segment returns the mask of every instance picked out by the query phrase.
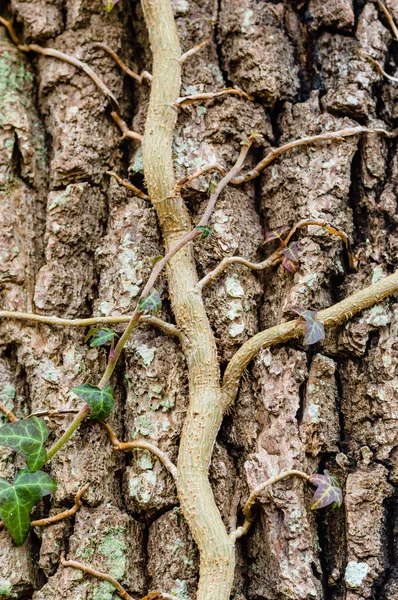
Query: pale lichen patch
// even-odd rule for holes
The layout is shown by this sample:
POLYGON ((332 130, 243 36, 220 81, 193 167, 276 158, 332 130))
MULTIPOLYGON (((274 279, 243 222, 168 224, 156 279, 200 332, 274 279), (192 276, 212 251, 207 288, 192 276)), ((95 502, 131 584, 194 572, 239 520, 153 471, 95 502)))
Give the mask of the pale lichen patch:
POLYGON ((345 581, 347 586, 352 589, 358 588, 362 584, 364 579, 369 571, 369 564, 362 562, 350 561, 347 565, 345 572, 345 581))

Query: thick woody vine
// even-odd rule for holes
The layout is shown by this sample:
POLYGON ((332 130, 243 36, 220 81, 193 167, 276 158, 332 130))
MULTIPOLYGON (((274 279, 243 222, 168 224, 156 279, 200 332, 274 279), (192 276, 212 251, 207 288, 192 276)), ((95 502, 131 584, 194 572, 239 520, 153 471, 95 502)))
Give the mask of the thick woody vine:
MULTIPOLYGON (((86 418, 96 421, 105 428, 115 452, 127 451, 138 448, 152 452, 174 478, 182 511, 200 551, 200 572, 197 600, 229 600, 234 573, 236 540, 247 533, 254 519, 253 506, 262 493, 275 483, 290 477, 299 477, 316 487, 311 505, 313 509, 342 503, 342 492, 335 478, 327 472, 323 474, 307 474, 297 470, 286 471, 260 485, 252 491, 243 508, 244 523, 227 531, 214 500, 208 474, 213 448, 224 414, 235 400, 244 370, 260 349, 303 336, 305 344, 312 344, 324 338, 324 328, 340 324, 359 312, 398 292, 398 272, 317 313, 306 307, 296 307, 297 318, 262 331, 244 343, 231 359, 221 380, 215 340, 202 299, 202 290, 234 263, 256 271, 280 265, 291 272, 296 272, 300 259, 296 243, 292 239, 298 230, 311 226, 321 227, 343 241, 351 270, 357 267, 347 234, 327 221, 309 218, 267 234, 265 242, 277 242, 277 249, 261 263, 252 263, 243 257, 225 257, 216 268, 198 281, 194 258, 195 245, 211 233, 210 220, 219 196, 228 184, 239 185, 257 177, 282 154, 300 146, 327 143, 366 133, 376 133, 390 137, 394 135, 384 130, 359 126, 295 140, 272 150, 251 170, 242 174, 246 157, 259 136, 252 131, 241 144, 235 165, 228 171, 217 163, 198 168, 179 181, 175 180, 172 158, 172 143, 179 106, 231 94, 253 101, 245 92, 237 88, 227 88, 219 92, 180 97, 182 63, 209 43, 210 38, 182 55, 170 0, 141 0, 153 55, 153 72, 133 73, 107 45, 96 43, 96 47, 112 56, 123 71, 140 83, 152 86, 144 136, 131 131, 121 116, 118 102, 111 91, 88 65, 59 51, 34 44, 22 45, 9 20, 0 17, 12 40, 22 52, 34 52, 70 63, 87 73, 111 104, 111 116, 125 139, 130 138, 142 143, 146 192, 140 190, 111 171, 107 174, 155 207, 166 253, 155 262, 132 315, 82 319, 70 319, 0 310, 0 318, 9 318, 60 326, 90 328, 85 340, 92 346, 110 345, 106 370, 97 385, 83 382, 71 391, 84 401, 79 409, 40 411, 20 421, 1 401, 0 408, 11 422, 0 428, 0 444, 14 449, 25 458, 27 468, 19 471, 13 483, 0 477, 0 517, 16 543, 23 544, 31 526, 45 526, 74 515, 81 505, 88 483, 79 491, 72 508, 52 517, 30 522, 30 511, 41 497, 53 493, 57 484, 42 468, 63 447, 86 418), (106 420, 114 408, 112 376, 127 340, 140 324, 149 324, 178 339, 186 359, 189 383, 189 404, 180 443, 177 466, 160 449, 144 440, 120 442, 106 420), (199 222, 193 226, 180 192, 184 185, 210 172, 218 172, 221 180, 212 183, 208 204, 199 222), (176 324, 167 323, 157 317, 162 302, 154 284, 164 268, 166 272, 171 305, 176 324), (44 447, 50 432, 43 418, 56 415, 74 415, 64 434, 49 448, 44 447), (127 327, 118 340, 110 325, 127 322, 127 327)), ((111 582, 122 599, 132 600, 131 596, 114 578, 87 565, 61 557, 61 564, 111 582)), ((144 600, 176 597, 166 591, 153 591, 144 600)), ((378 0, 381 10, 388 10, 378 0)))

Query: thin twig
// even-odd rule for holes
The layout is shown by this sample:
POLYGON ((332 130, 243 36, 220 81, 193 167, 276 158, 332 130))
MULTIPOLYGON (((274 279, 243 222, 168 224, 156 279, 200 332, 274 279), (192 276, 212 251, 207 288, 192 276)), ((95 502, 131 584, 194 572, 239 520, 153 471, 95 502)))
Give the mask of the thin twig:
POLYGON ((187 184, 196 179, 209 172, 214 171, 218 171, 224 176, 226 172, 224 168, 220 164, 216 163, 215 164, 204 166, 206 167, 199 167, 179 180, 176 184, 173 190, 173 194, 179 193, 182 188, 187 184))
POLYGON ((153 591, 155 592, 150 592, 149 594, 142 598, 140 599, 143 600, 179 600, 177 596, 159 591, 153 591))
POLYGON ((112 111, 111 116, 115 122, 122 132, 123 136, 122 135, 122 140, 128 138, 133 139, 141 143, 142 143, 143 136, 129 129, 127 124, 120 116, 116 111, 112 111))
POLYGON ((146 71, 143 71, 140 76, 135 72, 130 69, 118 56, 110 47, 103 43, 97 42, 93 44, 93 47, 99 48, 103 50, 109 54, 115 61, 125 73, 134 79, 140 84, 142 84, 143 80, 151 81, 154 77, 146 71))
POLYGON ((372 63, 383 76, 396 83, 398 83, 398 78, 392 76, 387 73, 386 72, 383 68, 379 62, 370 56, 362 52, 359 54, 368 60, 368 61, 372 63))
MULTIPOLYGON (((74 515, 79 509, 82 505, 81 497, 84 493, 89 488, 89 484, 87 484, 81 488, 76 495, 74 501, 74 505, 73 507, 55 515, 51 517, 31 521, 30 526, 33 527, 38 527, 47 526, 53 524, 70 517, 74 515)), ((4 523, 0 520, 0 529, 4 528, 4 523)))
POLYGON ((106 97, 115 110, 119 112, 120 108, 118 101, 114 95, 95 72, 85 63, 76 58, 55 49, 45 48, 35 44, 23 45, 25 46, 19 45, 18 47, 21 51, 26 52, 32 51, 45 56, 49 56, 70 64, 84 71, 89 76, 99 89, 106 97))
POLYGON ((119 184, 132 191, 138 196, 143 199, 148 201, 150 200, 149 196, 140 190, 135 186, 129 182, 123 179, 115 173, 111 171, 107 171, 106 174, 107 174, 115 179, 119 184))
POLYGON ((12 411, 0 400, 0 409, 8 418, 11 422, 15 422, 19 420, 18 419, 12 411))
POLYGON ((116 345, 112 359, 108 359, 108 364, 103 376, 99 384, 101 390, 108 384, 123 349, 132 332, 138 324, 140 317, 138 310, 139 302, 149 294, 163 268, 178 251, 190 242, 201 235, 200 228, 206 226, 213 211, 218 198, 221 193, 231 180, 239 173, 243 166, 245 159, 254 140, 254 136, 250 136, 242 147, 236 163, 217 185, 214 191, 210 196, 207 206, 198 225, 179 240, 176 243, 167 253, 163 258, 156 263, 142 291, 137 303, 136 308, 126 329, 116 345))
MULTIPOLYGON (((8 311, 0 311, 0 318, 7 318, 41 323, 55 326, 78 327, 88 327, 96 325, 109 324, 116 324, 127 323, 132 319, 129 315, 105 317, 94 317, 78 319, 65 319, 53 316, 39 315, 31 313, 8 311)), ((181 334, 175 325, 168 323, 157 317, 146 315, 141 315, 139 323, 145 325, 150 325, 156 327, 165 333, 173 337, 181 338, 181 334)))
MULTIPOLYGON (((297 319, 280 324, 260 332, 244 343, 231 359, 225 371, 223 381, 223 408, 224 412, 234 401, 238 391, 240 379, 247 366, 261 349, 275 345, 303 335, 305 330, 303 325, 297 323, 297 319)), ((316 318, 326 327, 335 326, 351 318, 356 314, 392 295, 398 293, 398 270, 395 273, 350 296, 328 308, 318 312, 316 318)))
POLYGON ((181 55, 180 59, 179 59, 181 64, 185 62, 188 58, 192 56, 210 44, 212 37, 211 37, 198 44, 181 55))
POLYGON ((226 95, 235 95, 246 99, 252 101, 255 99, 242 90, 236 87, 233 88, 228 88, 215 92, 204 93, 194 94, 178 98, 176 104, 179 106, 191 104, 198 102, 210 100, 226 95))
POLYGON ((282 260, 280 248, 269 257, 263 261, 258 263, 253 263, 241 257, 236 256, 226 257, 211 271, 196 284, 195 288, 199 290, 213 282, 230 264, 240 264, 252 270, 258 271, 273 267, 282 260))
POLYGON ((62 566, 67 567, 78 569, 86 573, 94 576, 101 580, 105 580, 111 583, 116 589, 118 593, 123 600, 136 600, 131 596, 127 592, 115 578, 107 574, 103 573, 83 564, 73 560, 66 560, 62 554, 61 556, 61 562, 62 566))
POLYGON ((297 230, 309 226, 316 226, 320 227, 324 229, 329 233, 338 237, 342 240, 346 248, 349 261, 349 265, 352 270, 356 269, 357 264, 357 260, 353 254, 350 241, 348 236, 343 230, 336 226, 327 222, 326 220, 320 219, 303 219, 294 225, 284 240, 284 245, 287 245, 290 240, 297 230))
POLYGON ((231 532, 232 533, 237 527, 237 516, 240 501, 241 497, 241 493, 240 489, 237 489, 234 494, 232 498, 230 512, 228 519, 229 524, 229 528, 231 532))
POLYGON ((84 71, 107 98, 116 111, 120 112, 120 108, 117 99, 96 73, 85 63, 76 58, 55 49, 48 48, 44 48, 36 44, 22 45, 15 32, 11 23, 2 17, 0 17, 0 21, 7 29, 12 40, 22 52, 28 52, 32 51, 42 55, 54 57, 64 62, 66 62, 84 71))
POLYGON ((231 183, 235 185, 241 184, 249 181, 259 176, 264 168, 276 159, 282 154, 294 148, 319 142, 331 140, 339 140, 345 137, 349 137, 363 133, 378 133, 386 135, 388 137, 394 137, 398 134, 396 132, 390 133, 383 129, 375 128, 375 129, 359 126, 357 127, 344 129, 332 132, 328 132, 313 136, 303 138, 289 142, 278 148, 271 149, 265 158, 260 161, 254 168, 247 173, 233 179, 231 183))
POLYGON ((20 45, 20 41, 11 23, 2 17, 0 15, 0 23, 2 23, 6 28, 11 38, 15 45, 20 45))
POLYGON ((242 526, 238 527, 235 531, 231 532, 229 537, 233 542, 247 533, 254 519, 254 517, 251 510, 259 495, 264 492, 267 488, 276 483, 290 477, 295 476, 302 478, 309 482, 310 476, 303 472, 296 470, 289 470, 289 471, 282 473, 275 477, 269 479, 256 487, 251 493, 243 509, 243 512, 245 516, 245 520, 242 526))
POLYGON ((79 411, 79 409, 65 408, 66 409, 61 409, 47 410, 37 411, 28 415, 28 416, 24 417, 24 420, 28 419, 34 416, 39 417, 47 417, 66 416, 70 414, 77 414, 79 411))
POLYGON ((108 433, 111 442, 115 451, 127 451, 137 449, 147 450, 157 457, 171 474, 176 481, 178 477, 178 472, 177 468, 167 455, 167 454, 151 443, 141 440, 126 442, 120 442, 111 426, 106 422, 102 422, 102 425, 108 433))
POLYGON ((74 501, 74 505, 73 507, 53 516, 46 518, 41 519, 31 522, 31 526, 47 526, 73 516, 79 509, 82 505, 81 496, 86 492, 89 487, 89 484, 87 484, 81 488, 76 495, 74 501))
POLYGON ((342 239, 346 247, 349 260, 350 268, 356 269, 356 260, 352 252, 350 241, 346 233, 336 226, 329 224, 327 221, 319 219, 304 219, 294 225, 280 247, 269 257, 263 261, 258 263, 253 263, 241 257, 234 256, 230 257, 226 257, 211 271, 196 284, 195 288, 201 290, 205 286, 211 284, 230 264, 240 264, 252 270, 258 271, 273 267, 282 261, 282 252, 296 231, 306 226, 312 225, 321 227, 325 229, 330 233, 339 237, 342 239))
POLYGON ((377 0, 377 2, 380 8, 383 12, 389 24, 394 35, 396 40, 398 41, 398 29, 391 14, 387 8, 382 1, 383 0, 377 0))

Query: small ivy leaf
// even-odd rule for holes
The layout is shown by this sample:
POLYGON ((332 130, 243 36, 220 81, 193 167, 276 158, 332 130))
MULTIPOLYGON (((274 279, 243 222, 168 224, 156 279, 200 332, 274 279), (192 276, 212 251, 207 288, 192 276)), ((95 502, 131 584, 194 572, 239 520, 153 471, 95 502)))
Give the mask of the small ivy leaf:
POLYGON ((217 185, 217 181, 213 180, 211 180, 210 183, 209 187, 210 191, 210 193, 213 193, 215 190, 217 185))
POLYGON ((287 270, 292 273, 295 273, 298 269, 299 263, 291 260, 285 256, 284 257, 283 255, 281 265, 287 270))
POLYGON ((305 335, 304 340, 305 344, 310 345, 314 344, 321 340, 325 339, 325 331, 324 326, 322 322, 317 320, 316 319, 317 312, 302 308, 297 308, 293 309, 299 316, 305 320, 305 335))
POLYGON ((340 507, 343 502, 343 495, 337 478, 329 473, 327 470, 324 470, 324 475, 320 474, 314 474, 310 476, 310 482, 317 486, 317 488, 313 496, 311 504, 311 510, 323 508, 331 504, 333 508, 340 507))
POLYGON ((294 274, 297 270, 299 265, 299 259, 298 250, 296 242, 293 242, 281 251, 282 255, 282 266, 290 272, 294 274))
POLYGON ((95 335, 99 330, 97 327, 94 327, 90 329, 85 338, 84 342, 87 343, 89 339, 95 335))
POLYGON ((111 384, 102 390, 95 386, 88 384, 82 384, 72 389, 73 392, 87 403, 91 407, 90 419, 101 421, 106 419, 110 414, 114 408, 115 404, 113 397, 113 390, 111 384))
POLYGON ((119 0, 103 0, 103 3, 107 12, 111 12, 114 7, 118 1, 119 0))
POLYGON ((209 226, 198 226, 194 228, 201 233, 200 239, 205 239, 209 237, 212 231, 212 228, 209 226))
POLYGON ((266 232, 265 238, 265 242, 263 243, 268 243, 268 242, 276 239, 281 240, 290 229, 288 226, 281 226, 275 230, 268 232, 266 232))
POLYGON ((33 472, 41 468, 45 463, 47 454, 43 444, 47 439, 49 434, 45 420, 34 416, 28 419, 9 423, 0 428, 0 445, 6 446, 15 450, 25 457, 29 470, 33 472))
POLYGON ((0 516, 9 532, 17 545, 23 544, 27 537, 30 527, 30 514, 33 507, 41 497, 53 493, 56 488, 56 482, 46 473, 42 471, 36 471, 33 473, 27 469, 18 472, 13 485, 9 483, 6 479, 0 477, 0 516))
POLYGON ((94 335, 90 343, 90 347, 95 347, 103 345, 113 340, 115 334, 111 329, 107 328, 103 328, 103 329, 98 330, 94 335))
POLYGON ((160 310, 162 306, 162 304, 159 292, 154 288, 153 288, 148 296, 140 299, 137 309, 139 313, 152 313, 156 316, 160 310))
POLYGON ((282 254, 291 261, 298 263, 299 261, 299 256, 298 252, 297 243, 295 242, 290 243, 286 248, 281 251, 282 254))

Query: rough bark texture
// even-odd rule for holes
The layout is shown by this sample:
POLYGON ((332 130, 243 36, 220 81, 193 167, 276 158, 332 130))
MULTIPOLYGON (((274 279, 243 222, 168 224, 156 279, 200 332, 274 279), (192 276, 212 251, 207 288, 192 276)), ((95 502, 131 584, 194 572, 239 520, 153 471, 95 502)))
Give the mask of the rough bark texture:
MULTIPOLYGON (((398 307, 393 300, 374 306, 328 335, 314 350, 292 341, 288 347, 262 350, 243 378, 237 404, 225 418, 213 456, 211 479, 216 501, 226 524, 237 493, 244 497, 260 482, 286 468, 334 471, 345 485, 345 507, 317 515, 309 511, 309 493, 300 481, 281 482, 262 501, 252 533, 239 543, 233 600, 398 600, 398 592, 398 406, 398 307)), ((105 171, 135 172, 134 182, 142 187, 142 153, 135 143, 121 142, 104 97, 85 74, 53 58, 21 54, 0 27, 0 308, 71 317, 130 314, 155 257, 164 252, 153 207, 109 179, 105 171)), ((398 126, 397 85, 381 76, 361 52, 378 60, 390 74, 398 76, 397 43, 376 4, 335 0, 277 4, 247 0, 221 0, 215 41, 183 66, 183 94, 214 91, 234 83, 255 97, 255 103, 232 96, 180 109, 174 143, 175 177, 215 160, 229 168, 237 157, 241 140, 254 130, 264 135, 264 144, 253 152, 259 159, 269 148, 303 136, 360 124, 392 128, 398 126)), ((314 229, 299 235, 300 270, 293 276, 278 268, 260 275, 234 266, 204 292, 206 308, 216 338, 222 367, 241 343, 260 330, 290 317, 294 305, 321 309, 391 272, 398 259, 398 155, 395 141, 372 135, 292 150, 264 171, 262 179, 225 190, 212 217, 213 236, 196 245, 197 269, 201 277, 225 256, 237 254, 254 261, 264 256, 264 231, 308 217, 327 219, 350 234, 359 263, 358 273, 349 272, 340 241, 314 229)), ((59 566, 60 553, 117 577, 134 597, 159 588, 184 600, 195 599, 198 553, 177 504, 174 483, 161 464, 146 452, 114 453, 103 429, 89 421, 48 466, 59 486, 51 502, 41 502, 33 514, 38 517, 72 506, 74 494, 85 482, 91 483, 82 508, 72 520, 32 532, 26 545, 16 548, 5 531, 0 531, 0 599, 45 600, 109 600, 118 598, 111 585, 59 566)), ((117 97, 127 122, 142 135, 148 100, 148 86, 133 84, 104 52, 91 46, 96 40, 108 44, 133 68, 151 70, 151 55, 140 6, 123 0, 107 15, 100 0, 10 0, 0 14, 13 18, 24 41, 53 47, 87 61, 117 97)), ((78 405, 70 389, 83 381, 97 382, 106 361, 105 351, 84 345, 84 331, 2 320, 0 324, 0 399, 21 416, 35 410, 78 405)), ((176 456, 187 403, 186 363, 178 342, 150 327, 141 327, 129 341, 115 379, 117 407, 110 420, 121 440, 145 438, 176 456)), ((211 0, 175 0, 173 4, 183 52, 208 36, 208 23, 189 19, 193 12, 211 17, 214 8, 211 0)), ((194 182, 182 191, 194 223, 204 208, 212 175, 194 182)), ((0 476, 12 477, 21 463, 11 451, 1 448, 0 476)), ((70 417, 49 420, 53 438, 63 432, 70 417)), ((160 280, 164 319, 171 320, 165 279, 160 280)), ((398 21, 398 3, 390 0, 386 4, 398 21)))

